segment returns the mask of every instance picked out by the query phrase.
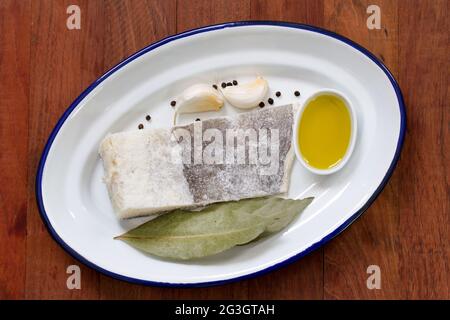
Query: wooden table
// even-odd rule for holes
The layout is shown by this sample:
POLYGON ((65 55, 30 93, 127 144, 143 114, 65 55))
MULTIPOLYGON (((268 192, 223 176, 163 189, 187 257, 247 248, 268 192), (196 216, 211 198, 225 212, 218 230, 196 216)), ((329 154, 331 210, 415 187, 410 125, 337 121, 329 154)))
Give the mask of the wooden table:
POLYGON ((138 298, 153 299, 290 299, 433 298, 450 299, 449 166, 449 37, 449 0, 353 0, 146 0, 115 1, 85 0, 0 0, 0 182, 0 298, 16 298, 39 299, 45 298, 94 299, 138 298), (104 72, 135 51, 165 36, 200 26, 227 21, 249 19, 283 20, 311 24, 335 31, 350 38, 369 49, 387 65, 401 85, 407 108, 407 135, 399 164, 386 188, 367 212, 344 232, 324 247, 288 266, 260 277, 223 286, 199 289, 172 289, 138 286, 112 279, 81 265, 82 290, 68 290, 66 286, 66 267, 78 263, 61 249, 49 236, 39 216, 35 200, 34 183, 37 164, 47 137, 59 117, 79 93, 104 72), (67 8, 72 3, 81 8, 81 30, 66 29, 67 8), (381 9, 381 30, 368 30, 366 7, 376 3, 381 9), (366 285, 368 265, 379 265, 381 269, 381 290, 369 290, 366 285))

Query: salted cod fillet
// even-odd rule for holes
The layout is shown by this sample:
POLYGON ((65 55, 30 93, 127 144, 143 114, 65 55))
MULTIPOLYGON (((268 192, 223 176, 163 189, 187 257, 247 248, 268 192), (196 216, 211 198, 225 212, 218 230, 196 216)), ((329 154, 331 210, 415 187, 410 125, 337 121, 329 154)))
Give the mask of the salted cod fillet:
POLYGON ((233 116, 216 118, 197 122, 187 125, 174 127, 128 131, 107 135, 100 144, 99 153, 103 161, 104 171, 104 178, 113 207, 118 217, 123 219, 143 216, 179 208, 194 208, 217 202, 228 201, 286 193, 289 185, 289 178, 294 155, 292 142, 295 105, 285 105, 241 113, 233 116), (257 141, 263 141, 257 150, 258 162, 250 162, 250 140, 235 139, 234 163, 227 161, 226 145, 227 141, 226 134, 232 129, 254 129, 258 134, 260 129, 266 130, 269 143, 265 144, 260 135, 257 141), (195 150, 200 150, 200 156, 206 151, 207 145, 216 140, 211 138, 195 146, 194 136, 204 134, 206 130, 212 128, 222 132, 223 152, 223 161, 210 164, 195 162, 195 150), (278 130, 279 141, 278 148, 279 154, 276 165, 262 161, 261 150, 272 143, 272 133, 270 129, 278 130), (237 153, 245 150, 245 164, 238 163, 237 153), (190 134, 191 144, 178 133, 182 132, 190 134), (273 172, 267 169, 271 166, 273 172))

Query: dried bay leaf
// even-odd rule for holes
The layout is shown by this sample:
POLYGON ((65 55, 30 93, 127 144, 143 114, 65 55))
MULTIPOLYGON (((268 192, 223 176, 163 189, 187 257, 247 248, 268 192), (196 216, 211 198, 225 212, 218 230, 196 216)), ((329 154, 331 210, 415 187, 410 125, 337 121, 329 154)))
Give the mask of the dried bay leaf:
POLYGON ((209 206, 201 211, 191 211, 179 209, 158 217, 116 238, 124 241, 133 246, 150 254, 173 259, 192 259, 212 255, 224 251, 237 245, 245 244, 257 238, 280 230, 288 224, 311 202, 312 198, 301 200, 293 200, 274 197, 248 199, 232 202, 217 203, 209 206))
POLYGON ((264 207, 262 207, 256 210, 253 214, 261 216, 261 217, 270 221, 271 222, 266 225, 266 229, 261 236, 264 236, 273 233, 277 232, 284 228, 312 202, 314 198, 310 197, 299 200, 287 199, 271 198, 275 200, 270 203, 271 206, 269 210, 264 207))

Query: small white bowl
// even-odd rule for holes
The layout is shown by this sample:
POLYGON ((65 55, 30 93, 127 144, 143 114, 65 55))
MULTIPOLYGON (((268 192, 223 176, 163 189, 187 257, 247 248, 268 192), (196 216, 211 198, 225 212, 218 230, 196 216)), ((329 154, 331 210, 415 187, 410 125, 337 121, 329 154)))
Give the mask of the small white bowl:
POLYGON ((322 175, 326 175, 334 173, 338 171, 345 166, 353 151, 356 139, 357 131, 357 120, 355 112, 353 107, 349 99, 342 93, 336 90, 332 89, 323 89, 315 92, 306 99, 299 109, 296 115, 294 127, 293 138, 295 145, 295 149, 296 157, 305 168, 312 172, 316 174, 322 175), (326 94, 335 96, 342 99, 350 114, 351 126, 351 130, 350 143, 345 155, 343 159, 336 165, 328 169, 318 169, 311 166, 305 162, 300 151, 299 143, 297 138, 298 134, 300 121, 303 115, 304 110, 310 101, 321 95, 325 95, 326 94))

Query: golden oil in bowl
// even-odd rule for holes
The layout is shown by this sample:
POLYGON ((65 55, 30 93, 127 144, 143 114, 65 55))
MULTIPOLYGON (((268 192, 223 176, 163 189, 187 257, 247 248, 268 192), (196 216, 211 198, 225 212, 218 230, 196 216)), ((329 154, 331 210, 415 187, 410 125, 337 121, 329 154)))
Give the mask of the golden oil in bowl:
POLYGON ((333 90, 325 90, 311 96, 304 104, 297 119, 295 142, 297 156, 302 163, 309 169, 314 172, 320 174, 327 174, 332 173, 338 170, 344 165, 350 154, 353 148, 356 126, 356 119, 349 101, 339 93, 333 90))

